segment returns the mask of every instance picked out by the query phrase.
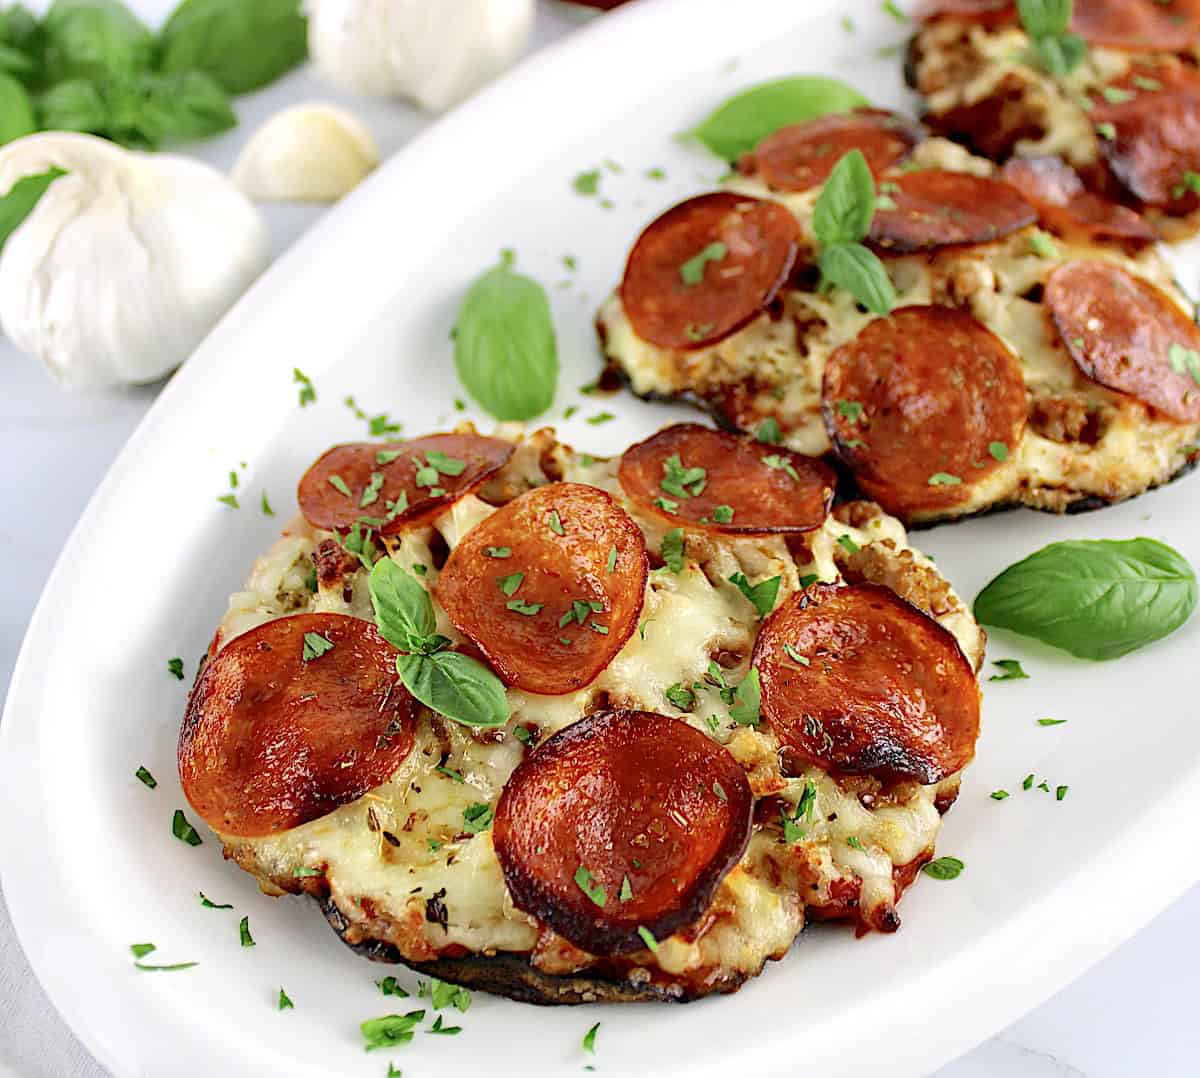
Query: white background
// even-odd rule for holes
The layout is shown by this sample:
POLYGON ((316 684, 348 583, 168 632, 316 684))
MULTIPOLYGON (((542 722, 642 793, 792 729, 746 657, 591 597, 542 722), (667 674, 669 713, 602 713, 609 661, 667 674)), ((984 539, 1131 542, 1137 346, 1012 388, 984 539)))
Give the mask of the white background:
MULTIPOLYGON (((1094 1076, 1193 1074, 1200 1043, 1193 1012, 1200 985, 1193 917, 1200 914, 1200 888, 1191 893, 1091 973, 1001 1035, 941 1072, 942 1078, 1006 1078, 1085 1074, 1094 1076)), ((94 396, 69 395, 53 385, 36 364, 0 343, 0 522, 0 695, 5 693, 19 644, 39 592, 62 545, 102 475, 155 396, 155 388, 94 396)), ((0 1074, 6 1065, 24 1078, 76 1076, 87 1078, 102 1074, 59 1020, 34 980, 11 932, 0 896, 0 1074)), ((226 168, 256 122, 284 103, 316 96, 339 100, 303 74, 239 104, 244 123, 233 133, 203 146, 202 156, 226 168)), ((353 105, 375 131, 386 153, 395 149, 425 125, 425 118, 401 105, 359 102, 353 105)), ((277 255, 316 218, 317 211, 299 207, 275 207, 268 211, 277 255)), ((540 46, 568 32, 581 18, 561 6, 544 3, 535 44, 540 46)), ((150 18, 172 5, 162 0, 144 0, 136 5, 150 18)), ((1030 953, 1020 959, 1034 966, 1040 956, 1030 953)), ((803 1061, 797 1059, 795 1073, 803 1073, 803 1061)))

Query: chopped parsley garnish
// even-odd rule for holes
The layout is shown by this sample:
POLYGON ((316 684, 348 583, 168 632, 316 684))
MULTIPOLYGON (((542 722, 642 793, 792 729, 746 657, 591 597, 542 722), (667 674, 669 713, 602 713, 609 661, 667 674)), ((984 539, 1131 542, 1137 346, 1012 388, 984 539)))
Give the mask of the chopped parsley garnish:
POLYGON ((573 876, 577 885, 590 901, 601 908, 606 904, 607 896, 604 887, 596 884, 591 872, 584 866, 580 865, 573 876))
POLYGON ((593 169, 579 174, 572 180, 572 186, 577 193, 590 196, 598 192, 601 175, 601 169, 593 169))
POLYGON ((849 553, 853 554, 859 552, 861 548, 859 546, 849 534, 843 534, 837 537, 838 544, 849 553))
POLYGON ((300 385, 299 396, 299 407, 304 407, 316 401, 316 395, 315 388, 310 378, 304 374, 297 368, 293 368, 293 383, 300 385))
POLYGON ((217 497, 217 501, 233 509, 240 509, 240 504, 235 494, 231 493, 217 497))
POLYGON ((201 837, 192 825, 187 820, 182 810, 176 809, 172 821, 172 834, 178 839, 193 847, 201 845, 202 841, 201 837))
POLYGON ((989 796, 994 800, 1001 801, 1006 799, 1010 796, 1008 791, 1003 789, 999 789, 992 792, 989 796))
POLYGON ((182 658, 178 657, 172 657, 167 662, 167 666, 168 672, 179 680, 185 680, 184 667, 182 658))
POLYGON ((532 742, 534 735, 527 727, 519 725, 515 727, 513 732, 516 739, 523 744, 528 744, 532 742))
POLYGON ((728 802, 728 795, 719 781, 714 780, 712 786, 712 790, 715 796, 720 800, 724 802, 728 802))
POLYGON ((1066 785, 1061 785, 1056 787, 1055 794, 1057 801, 1063 801, 1070 787, 1066 785))
POLYGON ((1171 192, 1172 197, 1177 199, 1183 197, 1187 192, 1200 193, 1200 174, 1189 170, 1184 173, 1180 183, 1175 186, 1171 192))
POLYGON ((765 580, 751 586, 744 573, 739 571, 727 579, 736 586, 743 595, 755 608, 760 619, 765 618, 774 608, 777 598, 781 580, 781 576, 776 576, 765 580))
POLYGON ((648 929, 644 926, 638 926, 638 935, 649 950, 653 953, 657 953, 659 945, 658 941, 648 929))
POLYGON ((250 932, 248 920, 248 916, 244 916, 239 923, 239 937, 242 948, 254 947, 256 944, 250 932))
POLYGON ((586 422, 591 425, 600 425, 608 422, 616 418, 614 414, 609 412, 605 411, 587 418, 586 422))
POLYGON ((234 908, 233 904, 219 904, 212 901, 202 892, 198 892, 198 896, 202 907, 209 909, 225 910, 234 908))
POLYGON ((789 817, 785 810, 781 809, 781 818, 783 826, 783 835, 786 843, 793 844, 802 840, 807 836, 804 828, 800 826, 801 821, 811 824, 815 807, 816 797, 816 787, 812 780, 806 779, 804 788, 793 815, 789 817))
POLYGON ((659 496, 652 501, 654 506, 661 509, 665 512, 672 514, 676 513, 679 507, 678 501, 659 496))
POLYGON ((712 512, 712 520, 717 523, 724 524, 731 523, 736 512, 730 505, 717 505, 712 512))
POLYGON ((1194 350, 1188 349, 1176 343, 1169 345, 1168 358, 1171 368, 1177 373, 1183 375, 1190 375, 1195 382, 1200 383, 1200 353, 1194 350))
POLYGON ((384 996, 392 996, 400 998, 408 998, 410 994, 399 984, 396 976, 388 976, 375 983, 384 996))
POLYGON ((194 967, 199 963, 193 962, 186 962, 167 965, 153 965, 144 963, 140 960, 158 949, 154 943, 139 943, 131 945, 130 949, 135 959, 134 966, 141 971, 154 971, 169 972, 185 970, 194 967))
POLYGON ((564 410, 563 417, 564 420, 568 420, 578 413, 579 409, 578 405, 570 405, 564 410))
POLYGON ((459 1011, 465 1013, 471 1005, 471 994, 468 990, 441 980, 437 978, 432 978, 426 991, 425 985, 420 986, 419 995, 423 996, 428 995, 435 1010, 441 1010, 452 1004, 459 1011))
POLYGON ((897 5, 894 0, 883 0, 880 6, 882 11, 890 16, 897 21, 903 23, 909 23, 909 17, 897 5))
POLYGON ((813 584, 818 582, 820 578, 819 578, 818 574, 811 573, 809 574, 805 574, 800 577, 799 586, 802 590, 807 588, 813 584))
POLYGON ((1035 777, 1033 773, 1028 774, 1022 782, 1022 788, 1027 791, 1033 787, 1035 777))
POLYGON ((453 781, 460 784, 465 784, 465 780, 462 774, 455 770, 448 768, 443 765, 439 765, 435 770, 449 778, 453 781))
POLYGON ((379 450, 376 454, 376 464, 380 466, 385 466, 391 463, 404 454, 404 450, 379 450))
POLYGON ((275 514, 269 502, 267 492, 263 489, 261 496, 261 510, 264 515, 273 517, 275 514))
POLYGON ((413 573, 419 576, 423 577, 427 575, 428 569, 423 563, 414 563, 411 567, 413 573))
POLYGON ((498 586, 505 596, 510 597, 518 590, 524 578, 524 574, 519 572, 497 579, 498 586))
POLYGON ((646 170, 644 174, 646 178, 653 180, 660 181, 666 178, 666 171, 660 167, 653 167, 646 170))
POLYGON ((927 481, 929 486, 949 486, 960 485, 962 481, 960 477, 944 472, 938 472, 931 475, 927 481))
POLYGON ((1045 259, 1052 259, 1057 257, 1059 253, 1057 246, 1048 234, 1040 230, 1034 230, 1029 237, 1029 248, 1037 257, 1045 259))
POLYGON ((702 493, 706 485, 706 469, 699 467, 684 468, 679 454, 674 454, 663 463, 664 477, 659 481, 661 489, 679 499, 687 499, 702 493))
POLYGON ((369 483, 365 488, 359 502, 359 508, 365 508, 379 500, 384 481, 384 475, 380 472, 372 472, 369 483))
POLYGON ((477 834, 488 830, 492 823, 494 815, 492 807, 486 803, 473 803, 463 810, 463 827, 466 832, 472 834, 477 834))
POLYGON ((930 862, 923 867, 922 871, 933 878, 941 880, 951 880, 957 878, 965 867, 964 862, 957 858, 949 856, 944 856, 930 862))
POLYGON ((400 433, 403 424, 391 421, 385 412, 368 419, 369 434, 374 437, 380 437, 400 433))
POLYGON ((615 572, 618 556, 618 551, 614 544, 610 549, 607 558, 606 565, 607 571, 610 575, 615 572))
POLYGON ((158 785, 157 781, 149 770, 143 766, 139 766, 135 772, 135 776, 148 788, 153 789, 158 785))
POLYGON ((774 417, 768 417, 759 423, 755 431, 755 438, 759 443, 777 445, 782 442, 782 433, 778 420, 774 417))
POLYGON ((682 528, 676 528, 666 533, 661 541, 660 552, 665 566, 672 574, 679 574, 685 566, 685 542, 682 528))
POLYGON ((453 477, 460 476, 466 469, 466 461, 450 457, 439 451, 430 450, 425 454, 428 465, 436 469, 439 473, 453 477))
POLYGON ((585 625, 592 614, 603 612, 604 604, 598 601, 573 600, 571 607, 559 620, 558 627, 563 628, 575 620, 581 625, 585 625))
POLYGON ((432 1026, 425 1032, 428 1034, 435 1034, 454 1035, 462 1032, 462 1026, 447 1026, 443 1025, 443 1016, 437 1015, 432 1026))
POLYGON ((524 616, 535 616, 543 609, 545 604, 539 603, 528 603, 521 599, 511 599, 505 604, 508 610, 524 616))
POLYGON ((294 1008, 294 1004, 284 989, 280 986, 278 1000, 278 1010, 281 1011, 294 1008))
POLYGON ((846 841, 848 846, 861 852, 865 852, 865 848, 859 839, 855 836, 849 836, 846 841))
POLYGON ((838 414, 852 423, 858 422, 861 418, 864 410, 862 405, 859 401, 837 400, 836 405, 838 414))
POLYGON ((551 510, 547 518, 547 522, 549 527, 552 532, 560 536, 565 534, 565 529, 557 510, 551 510))
POLYGON ((393 1047, 411 1042, 417 1025, 424 1020, 426 1013, 424 1009, 401 1015, 388 1015, 365 1021, 359 1027, 365 1041, 365 1050, 369 1052, 376 1049, 393 1047))
POLYGON ((345 480, 339 475, 334 474, 328 478, 328 483, 336 490, 344 496, 349 498, 353 497, 352 492, 345 480))
POLYGON ((1050 793, 1048 784, 1046 780, 1044 780, 1038 784, 1038 789, 1044 792, 1050 793))
POLYGON ((703 281, 707 264, 711 262, 718 262, 724 259, 728 253, 728 247, 723 243, 718 241, 709 244, 695 255, 681 264, 679 268, 680 279, 685 286, 694 286, 699 284, 703 281))
POLYGON ((994 674, 989 677, 989 681, 1001 681, 1029 679, 1029 676, 1024 671, 1021 664, 1018 660, 1004 659, 994 661, 993 665, 999 668, 1002 673, 994 674))
POLYGON ((695 692, 680 683, 676 683, 666 689, 664 694, 667 701, 676 708, 685 712, 690 712, 695 707, 696 701, 695 692))
POLYGON ((1054 726, 1064 724, 1069 720, 1067 720, 1048 718, 1042 718, 1037 720, 1037 725, 1045 727, 1054 726))
POLYGON ((735 692, 736 703, 730 708, 730 715, 738 725, 757 726, 761 721, 760 710, 761 696, 759 674, 757 668, 752 667, 749 673, 738 686, 735 692))
POLYGON ((718 688, 720 697, 727 705, 731 705, 735 702, 736 692, 734 688, 729 686, 720 665, 714 660, 710 659, 705 676, 706 681, 718 688))
POLYGON ((597 1022, 585 1033, 582 1043, 583 1050, 591 1054, 595 1054, 595 1045, 597 1033, 600 1027, 601 1023, 597 1022))
POLYGON ((485 551, 486 556, 493 558, 500 559, 510 558, 512 552, 511 547, 500 547, 488 546, 485 551))
POLYGON ((151 943, 135 943, 130 946, 130 950, 134 957, 138 959, 142 958, 156 950, 156 945, 151 943))
POLYGON ((777 454, 773 454, 762 458, 762 462, 769 468, 776 470, 781 470, 795 481, 799 481, 799 476, 791 462, 787 459, 777 454))
POLYGON ((1107 122, 1095 124, 1096 132, 1107 141, 1114 141, 1116 138, 1116 129, 1114 124, 1107 122))
POLYGON ((989 442, 989 453, 997 462, 1003 462, 1007 460, 1009 456, 1009 451, 1008 447, 1004 442, 996 441, 989 442))
POLYGON ((302 661, 309 662, 317 659, 333 649, 335 644, 317 632, 308 632, 304 634, 303 642, 302 661))
POLYGON ((609 631, 609 627, 603 625, 593 620, 589 623, 588 627, 598 634, 604 635, 608 635, 609 631))
POLYGON ((626 902, 632 899, 633 893, 631 884, 627 875, 624 874, 619 894, 619 901, 626 902))
POLYGON ((292 874, 294 878, 308 878, 323 876, 323 871, 319 869, 302 866, 294 867, 292 874))

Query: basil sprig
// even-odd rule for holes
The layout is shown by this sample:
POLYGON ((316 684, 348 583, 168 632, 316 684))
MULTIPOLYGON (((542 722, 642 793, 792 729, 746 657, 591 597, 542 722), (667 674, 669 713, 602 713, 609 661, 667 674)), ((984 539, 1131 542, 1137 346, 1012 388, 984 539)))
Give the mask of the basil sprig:
POLYGON ((1031 40, 1037 59, 1047 72, 1056 76, 1068 75, 1087 55, 1087 43, 1069 30, 1073 13, 1073 0, 1018 0, 1018 9, 1022 25, 1031 40))
POLYGON ((1062 649, 1078 657, 1098 661, 1116 658, 1170 634, 1186 622, 1197 605, 1197 583, 1194 571, 1185 558, 1169 546, 1147 537, 1128 540, 1084 540, 1053 543, 1005 570, 985 587, 974 603, 975 617, 983 624, 1008 629, 1062 649))
POLYGON ((881 260, 860 242, 868 236, 876 205, 874 178, 862 152, 856 148, 843 156, 833 170, 815 205, 813 220, 814 233, 821 247, 819 264, 824 284, 845 288, 868 310, 879 315, 888 315, 896 304, 895 289, 881 260))
POLYGON ((851 87, 835 79, 812 76, 802 76, 775 80, 755 85, 727 100, 687 135, 698 140, 714 153, 730 162, 753 150, 761 140, 782 127, 805 122, 831 113, 842 113, 870 104, 868 100, 851 87))
POLYGON ((475 280, 463 301, 453 333, 455 366, 462 385, 490 414, 501 420, 528 420, 544 412, 553 403, 559 368, 555 333, 547 294, 539 283, 514 271, 512 252, 505 251, 499 264, 475 280))
POLYGON ((446 650, 452 641, 436 632, 436 619, 429 593, 409 574, 388 557, 376 562, 370 574, 369 584, 377 626, 381 635, 403 653, 397 657, 397 672, 409 692, 420 702, 450 719, 475 727, 495 727, 507 722, 510 712, 504 686, 492 671, 472 657, 446 650))
POLYGON ((67 174, 62 169, 51 168, 45 172, 25 177, 17 181, 6 194, 0 197, 0 251, 8 239, 27 218, 50 185, 58 178, 67 174))

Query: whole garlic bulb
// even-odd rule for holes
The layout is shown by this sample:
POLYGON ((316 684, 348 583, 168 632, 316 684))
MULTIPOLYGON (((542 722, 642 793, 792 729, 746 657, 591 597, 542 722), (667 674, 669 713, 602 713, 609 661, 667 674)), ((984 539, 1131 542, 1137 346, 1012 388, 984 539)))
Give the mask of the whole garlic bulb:
POLYGON ((535 0, 308 0, 310 53, 319 71, 335 85, 349 91, 375 96, 407 98, 432 111, 442 111, 461 101, 514 63, 527 43, 534 22, 535 0))
POLYGON ((345 110, 322 104, 304 104, 288 108, 272 116, 254 133, 239 156, 232 174, 233 182, 252 199, 325 203, 337 201, 361 182, 380 162, 379 150, 371 133, 357 118, 345 110))
POLYGON ((269 263, 269 246, 265 226, 257 210, 221 173, 195 160, 175 156, 132 153, 91 135, 49 132, 25 137, 0 148, 0 192, 7 192, 18 180, 56 167, 67 173, 53 181, 0 253, 0 326, 18 348, 41 359, 57 379, 74 389, 154 382, 181 364, 269 263))

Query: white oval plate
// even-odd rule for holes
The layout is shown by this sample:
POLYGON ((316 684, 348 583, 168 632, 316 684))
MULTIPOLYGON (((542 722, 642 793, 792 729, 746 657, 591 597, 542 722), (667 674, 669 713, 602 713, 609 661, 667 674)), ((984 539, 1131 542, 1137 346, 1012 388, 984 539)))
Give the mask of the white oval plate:
MULTIPOLYGON (((427 133, 332 213, 252 291, 169 385, 98 491, 58 564, 27 634, 0 732, 0 863, 11 913, 36 973, 69 1023, 114 1075, 382 1075, 389 1060, 410 1076, 577 1073, 589 1061, 606 1075, 851 1074, 916 1074, 935 1067, 1011 1021, 1108 952, 1197 878, 1200 861, 1200 727, 1182 690, 1200 641, 1200 622, 1116 664, 1086 664, 1012 638, 995 639, 991 657, 1022 658, 1031 680, 988 685, 985 734, 938 848, 968 866, 955 883, 922 878, 902 906, 902 931, 856 941, 847 929, 816 930, 736 995, 681 1007, 646 1005, 543 1010, 477 994, 459 1037, 425 1037, 391 1053, 362 1054, 360 1021, 407 1007, 374 988, 382 973, 340 945, 309 901, 263 899, 247 876, 223 862, 212 834, 194 850, 170 836, 171 812, 182 804, 173 751, 187 686, 166 674, 167 657, 184 655, 188 680, 227 598, 291 512, 296 478, 321 449, 366 430, 342 402, 351 393, 369 413, 388 411, 417 433, 455 419, 449 330, 463 287, 506 247, 551 289, 565 368, 556 409, 583 408, 563 429, 582 450, 615 451, 684 411, 577 394, 599 369, 590 320, 640 225, 678 197, 711 184, 725 166, 672 138, 739 86, 799 70, 843 75, 880 103, 907 107, 898 55, 876 56, 908 32, 863 0, 853 35, 839 24, 846 5, 829 0, 657 0, 606 18, 532 61, 427 133), (155 959, 201 963, 183 974, 135 972, 128 948, 135 941, 157 942, 155 959), (572 177, 596 166, 612 209, 572 191, 572 177), (319 402, 300 410, 292 367, 314 378, 319 402), (1071 790, 1065 800, 1020 785, 1028 772, 1071 790), (240 512, 219 505, 231 468, 240 472, 240 512), (237 920, 248 913, 257 947, 239 947, 237 920), (595 1060, 581 1051, 582 1034, 600 1020, 595 1060), (133 778, 142 763, 160 780, 153 792, 133 778), (237 910, 202 909, 197 890, 237 910), (585 422, 603 409, 621 417, 601 426, 585 422), (276 1011, 281 985, 296 1009, 276 1011), (999 786, 1014 793, 1001 803, 987 796, 999 786), (278 517, 259 511, 265 489, 278 517), (1039 728, 1046 715, 1070 722, 1039 728)), ((1056 538, 1159 536, 1200 564, 1194 478, 1112 510, 1064 520, 1024 511, 941 528, 918 538, 967 597, 1011 561, 1056 538)))

